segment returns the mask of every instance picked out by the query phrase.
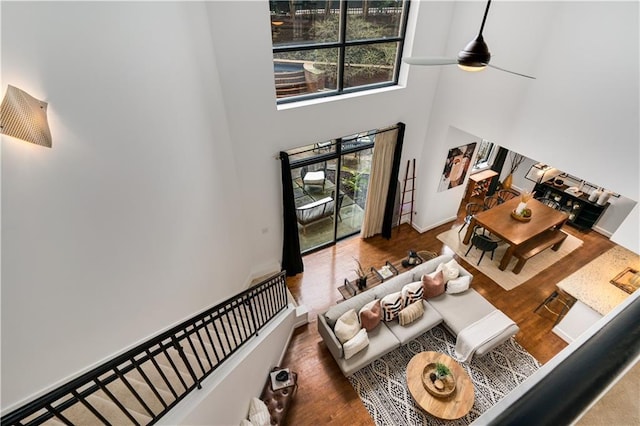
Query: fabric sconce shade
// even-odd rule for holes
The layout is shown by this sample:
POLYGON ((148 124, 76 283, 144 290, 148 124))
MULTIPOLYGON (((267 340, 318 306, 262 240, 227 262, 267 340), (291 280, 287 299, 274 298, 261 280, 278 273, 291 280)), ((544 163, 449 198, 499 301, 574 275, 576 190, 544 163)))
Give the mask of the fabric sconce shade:
POLYGON ((39 100, 18 88, 8 85, 7 91, 0 107, 0 127, 1 133, 32 143, 48 147, 52 147, 52 140, 47 118, 47 103, 39 100))

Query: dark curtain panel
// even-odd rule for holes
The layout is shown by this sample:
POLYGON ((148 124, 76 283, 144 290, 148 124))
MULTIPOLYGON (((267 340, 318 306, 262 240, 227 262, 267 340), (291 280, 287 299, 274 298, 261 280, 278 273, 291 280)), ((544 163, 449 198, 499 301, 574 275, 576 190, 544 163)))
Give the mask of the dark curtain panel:
POLYGON ((502 147, 499 147, 498 151, 494 160, 492 164, 491 169, 499 174, 493 178, 487 191, 487 196, 493 195, 498 188, 499 181, 499 177, 506 159, 509 150, 502 147))
POLYGON ((387 239, 391 238, 396 195, 398 183, 398 179, 404 134, 405 130, 405 123, 398 123, 398 132, 394 155, 392 170, 387 199, 386 201, 384 218, 382 230, 382 236, 387 239))
POLYGON ((295 205, 289 158, 287 152, 280 152, 282 181, 283 221, 283 246, 281 266, 282 270, 286 270, 286 276, 293 276, 302 272, 304 268, 301 254, 295 209, 295 205))

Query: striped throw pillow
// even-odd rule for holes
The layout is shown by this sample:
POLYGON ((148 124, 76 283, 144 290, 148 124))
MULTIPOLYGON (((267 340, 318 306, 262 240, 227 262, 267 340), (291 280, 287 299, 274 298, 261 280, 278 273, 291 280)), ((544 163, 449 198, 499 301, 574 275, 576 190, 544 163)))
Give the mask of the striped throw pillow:
POLYGON ((407 307, 400 311, 399 316, 398 315, 400 325, 403 326, 407 325, 421 317, 424 313, 424 308, 422 300, 413 303, 407 307))
POLYGON ((399 292, 392 293, 385 296, 381 299, 382 319, 384 321, 391 321, 396 318, 401 310, 405 307, 404 302, 402 295, 402 291, 397 291, 399 292))
POLYGON ((423 298, 423 293, 424 291, 423 286, 421 281, 417 281, 406 285, 402 288, 402 294, 404 301, 406 307, 413 303, 423 298))

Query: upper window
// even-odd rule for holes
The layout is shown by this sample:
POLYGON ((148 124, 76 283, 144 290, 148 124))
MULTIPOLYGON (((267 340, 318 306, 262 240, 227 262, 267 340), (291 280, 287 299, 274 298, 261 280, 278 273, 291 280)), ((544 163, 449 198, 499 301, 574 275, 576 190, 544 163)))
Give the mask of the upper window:
POLYGON ((394 85, 397 84, 410 0, 362 1, 321 1, 279 0, 270 2, 275 84, 278 103, 288 102, 394 85))
POLYGON ((491 142, 483 139, 479 145, 478 150, 474 164, 472 170, 476 171, 490 167, 493 157, 495 144, 491 142))

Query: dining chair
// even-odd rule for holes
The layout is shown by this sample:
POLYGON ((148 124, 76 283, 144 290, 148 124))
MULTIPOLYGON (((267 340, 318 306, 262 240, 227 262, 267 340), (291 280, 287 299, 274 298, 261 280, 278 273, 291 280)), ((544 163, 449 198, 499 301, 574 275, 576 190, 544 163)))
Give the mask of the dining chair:
POLYGON ((495 195, 487 196, 484 199, 484 209, 487 210, 492 208, 500 204, 498 196, 494 194, 495 195))
POLYGON ((480 204, 476 203, 470 202, 465 207, 466 216, 465 216, 463 225, 461 227, 458 232, 459 235, 463 229, 470 224, 472 218, 476 214, 483 210, 484 206, 480 204))
POLYGON ((469 254, 470 250, 474 247, 482 251, 482 253, 477 263, 479 266, 486 252, 491 252, 491 259, 493 260, 494 253, 500 242, 488 236, 483 233, 478 233, 478 229, 476 229, 472 238, 471 243, 466 253, 465 252, 465 257, 469 254))
POLYGON ((520 195, 519 193, 514 190, 510 189, 503 189, 498 191, 497 191, 496 195, 498 196, 499 203, 503 203, 515 197, 520 195))
POLYGON ((554 324, 555 327, 558 323, 570 309, 575 301, 575 299, 570 296, 555 290, 552 294, 545 299, 534 311, 534 313, 538 313, 539 310, 544 307, 546 310, 556 317, 554 324), (560 305, 558 306, 549 306, 551 305, 560 305), (559 306, 560 310, 556 311, 559 306))
POLYGON ((540 198, 536 200, 548 206, 557 210, 560 210, 561 206, 560 203, 550 198, 540 198))

